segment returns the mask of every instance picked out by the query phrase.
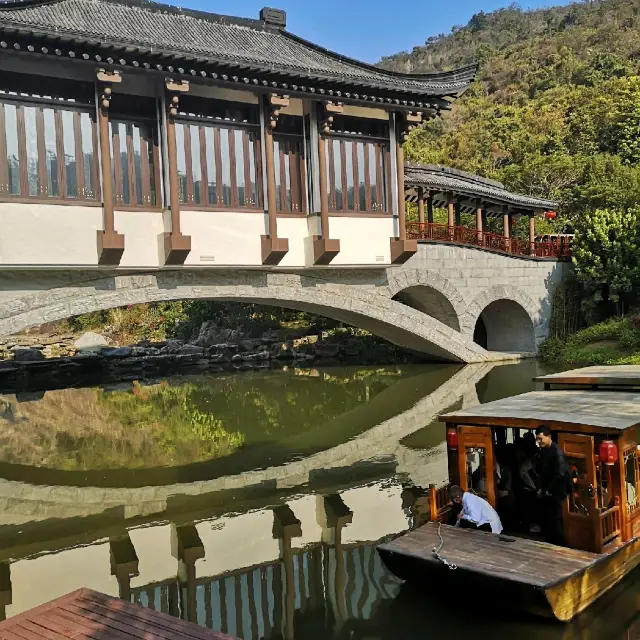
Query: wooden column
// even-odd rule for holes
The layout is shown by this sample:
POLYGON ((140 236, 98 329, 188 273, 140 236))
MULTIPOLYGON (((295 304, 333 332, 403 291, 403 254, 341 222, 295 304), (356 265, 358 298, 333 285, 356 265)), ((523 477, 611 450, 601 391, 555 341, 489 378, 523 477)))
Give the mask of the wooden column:
POLYGON ((425 208, 424 191, 424 187, 417 187, 418 203, 418 221, 421 226, 425 223, 425 208))
POLYGON ((480 199, 476 199, 476 226, 478 242, 481 245, 485 244, 483 242, 484 237, 483 232, 483 214, 482 203, 480 199))
POLYGON ((97 237, 98 265, 119 265, 125 246, 124 235, 116 233, 115 227, 111 153, 111 139, 109 131, 109 121, 108 112, 112 95, 113 85, 120 83, 122 79, 119 71, 108 71, 101 69, 97 71, 98 93, 98 104, 97 112, 99 135, 103 206, 103 230, 98 230, 97 237))
POLYGON ((535 212, 529 213, 529 233, 530 251, 531 255, 535 255, 535 212))
POLYGON ((338 615, 341 622, 346 622, 347 614, 345 607, 346 572, 344 564, 344 549, 342 541, 342 529, 353 521, 353 513, 337 493, 323 498, 318 496, 317 521, 322 530, 322 539, 325 544, 333 544, 336 558, 336 570, 334 583, 335 587, 335 599, 338 609, 338 615))
POLYGON ((455 219, 454 200, 454 194, 448 191, 447 196, 448 221, 449 235, 451 240, 453 240, 454 236, 455 219))
POLYGON ((119 597, 124 600, 131 601, 131 592, 130 585, 131 577, 139 575, 139 562, 138 557, 132 542, 128 534, 124 537, 110 540, 109 544, 110 550, 111 575, 115 576, 118 582, 119 588, 119 597))
POLYGON ((263 103, 265 111, 264 143, 265 155, 265 166, 267 186, 267 196, 266 200, 268 220, 267 235, 261 236, 261 244, 262 264, 271 266, 279 264, 289 249, 288 239, 277 237, 277 206, 275 172, 274 149, 273 132, 276 127, 281 108, 288 106, 290 97, 273 94, 269 94, 263 103))
POLYGON ((430 191, 427 200, 427 221, 429 224, 433 224, 434 217, 433 216, 433 196, 434 198, 433 192, 430 191))
POLYGON ((323 265, 329 264, 340 251, 340 241, 336 239, 330 239, 329 222, 329 191, 327 173, 327 146, 326 135, 330 133, 333 124, 334 116, 343 113, 343 103, 328 102, 319 106, 318 139, 319 171, 320 206, 320 217, 321 235, 313 236, 314 258, 314 264, 323 265))
POLYGON ((294 640, 295 589, 295 580, 292 543, 293 538, 302 537, 301 522, 296 517, 290 507, 285 505, 274 509, 273 538, 281 540, 282 546, 282 559, 285 571, 285 640, 294 640))
POLYGON ((511 234, 511 214, 510 214, 507 206, 503 206, 503 234, 505 238, 510 238, 511 234))
POLYGON ((405 174, 403 143, 405 142, 410 130, 422 121, 422 115, 418 113, 404 113, 396 118, 396 151, 397 185, 398 236, 391 239, 391 264, 403 264, 417 252, 417 240, 407 240, 406 233, 405 174))
POLYGON ((196 623, 197 621, 196 573, 195 566, 196 561, 205 557, 204 546, 196 528, 194 525, 176 526, 175 533, 177 540, 177 548, 178 560, 182 563, 181 582, 186 584, 186 604, 184 612, 184 617, 191 622, 196 623))
POLYGON ((185 81, 174 81, 166 78, 165 82, 166 96, 166 131, 168 170, 169 200, 171 223, 171 231, 164 234, 164 251, 165 265, 178 265, 184 263, 191 250, 191 238, 181 233, 179 190, 177 159, 176 132, 175 118, 178 112, 180 96, 189 91, 189 83, 185 81))
POLYGON ((459 202, 455 202, 454 207, 455 226, 462 226, 461 215, 461 203, 459 202))

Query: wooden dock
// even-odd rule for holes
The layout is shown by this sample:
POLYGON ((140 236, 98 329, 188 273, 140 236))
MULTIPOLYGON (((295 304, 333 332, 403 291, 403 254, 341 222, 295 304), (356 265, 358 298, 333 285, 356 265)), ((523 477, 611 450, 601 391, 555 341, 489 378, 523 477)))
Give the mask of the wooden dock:
POLYGON ((154 640, 236 640, 229 636, 209 630, 188 622, 86 589, 82 589, 8 619, 0 624, 0 640, 131 640, 135 639, 154 640))

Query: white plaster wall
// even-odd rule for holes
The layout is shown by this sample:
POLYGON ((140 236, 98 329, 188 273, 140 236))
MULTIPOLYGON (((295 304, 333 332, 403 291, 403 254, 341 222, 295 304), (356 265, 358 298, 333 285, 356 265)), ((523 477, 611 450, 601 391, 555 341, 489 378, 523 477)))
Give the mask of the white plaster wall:
POLYGON ((277 560, 280 556, 279 540, 273 539, 272 534, 274 517, 272 510, 267 510, 200 522, 195 525, 205 550, 204 558, 196 562, 196 574, 197 578, 217 576, 222 573, 277 560))
POLYGON ((168 524, 164 525, 133 529, 128 531, 131 540, 139 560, 139 576, 131 578, 131 586, 134 588, 175 578, 178 573, 178 560, 172 556, 171 537, 172 526, 168 524))
POLYGON ((339 239, 341 244, 341 251, 330 264, 335 265, 388 265, 390 261, 390 240, 394 235, 392 217, 384 217, 370 218, 364 217, 330 217, 329 227, 331 239, 339 239))
POLYGON ((41 556, 33 559, 21 560, 11 564, 12 599, 14 604, 7 607, 7 618, 82 588, 89 588, 113 596, 118 597, 118 584, 116 578, 110 575, 110 545, 106 543, 66 550, 61 553, 41 556))
POLYGON ((353 520, 343 531, 342 538, 345 543, 353 542, 374 541, 388 535, 401 532, 407 529, 408 525, 406 516, 402 509, 401 486, 396 484, 389 486, 378 483, 368 486, 345 491, 340 496, 353 513, 353 520))
POLYGON ((162 267, 161 256, 164 252, 162 235, 164 231, 163 214, 159 211, 154 212, 136 211, 115 211, 115 228, 117 232, 125 236, 125 249, 119 265, 125 267, 162 267))
POLYGON ((299 218, 287 217, 285 218, 278 218, 277 223, 278 237, 287 238, 289 242, 289 250, 282 260, 279 266, 286 267, 303 267, 311 261, 312 263, 312 248, 310 255, 308 251, 309 246, 308 241, 309 236, 307 218, 299 218))
POLYGON ((191 236, 192 249, 184 265, 189 266, 208 266, 231 265, 256 266, 261 265, 261 236, 265 234, 265 216, 263 212, 251 213, 199 211, 182 210, 181 215, 181 226, 183 234, 191 236))
POLYGON ((94 207, 9 203, 2 203, 0 207, 0 265, 35 265, 40 266, 57 265, 97 265, 97 230, 102 228, 102 207, 94 207))

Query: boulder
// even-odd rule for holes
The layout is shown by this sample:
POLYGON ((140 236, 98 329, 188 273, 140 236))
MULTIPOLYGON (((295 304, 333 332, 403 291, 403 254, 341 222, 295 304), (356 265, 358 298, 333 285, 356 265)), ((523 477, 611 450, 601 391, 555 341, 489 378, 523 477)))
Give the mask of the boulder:
POLYGON ((190 345, 182 345, 178 350, 178 355, 204 355, 204 348, 200 346, 190 345))
POLYGON ((13 350, 14 356, 14 361, 19 362, 26 362, 41 361, 45 360, 45 357, 40 350, 29 348, 21 348, 13 350))
POLYGON ((105 347, 109 346, 107 339, 101 335, 94 332, 88 332, 84 334, 74 342, 74 346, 78 351, 87 352, 96 352, 101 350, 105 347))

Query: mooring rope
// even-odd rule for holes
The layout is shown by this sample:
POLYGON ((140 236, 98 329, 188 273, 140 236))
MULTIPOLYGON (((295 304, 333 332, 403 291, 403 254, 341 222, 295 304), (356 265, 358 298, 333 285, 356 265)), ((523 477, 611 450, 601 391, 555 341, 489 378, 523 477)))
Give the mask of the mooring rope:
POLYGON ((440 551, 444 543, 444 540, 442 536, 441 531, 442 522, 438 522, 438 528, 437 533, 440 540, 440 544, 436 547, 435 545, 432 550, 435 557, 451 570, 456 570, 458 566, 448 561, 444 558, 440 556, 440 551))

